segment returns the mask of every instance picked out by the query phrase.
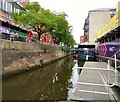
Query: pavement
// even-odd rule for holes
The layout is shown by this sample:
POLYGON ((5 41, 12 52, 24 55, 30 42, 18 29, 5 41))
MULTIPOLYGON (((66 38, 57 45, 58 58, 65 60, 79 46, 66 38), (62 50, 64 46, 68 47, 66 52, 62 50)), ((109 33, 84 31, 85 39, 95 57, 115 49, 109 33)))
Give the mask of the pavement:
MULTIPOLYGON (((86 61, 82 69, 82 70, 81 72, 78 66, 78 68, 73 70, 78 70, 79 73, 80 71, 76 84, 73 85, 73 87, 72 92, 70 96, 70 100, 96 100, 103 101, 101 100, 108 101, 115 101, 115 100, 119 101, 118 98, 116 100, 116 93, 111 89, 115 86, 111 86, 114 85, 115 81, 115 76, 114 71, 108 71, 107 68, 107 63, 103 62, 96 62, 86 61), (108 81, 110 86, 111 87, 106 86, 108 85, 108 81)), ((113 69, 112 67, 109 69, 113 69)), ((119 96, 118 94, 117 92, 117 96, 119 96)))

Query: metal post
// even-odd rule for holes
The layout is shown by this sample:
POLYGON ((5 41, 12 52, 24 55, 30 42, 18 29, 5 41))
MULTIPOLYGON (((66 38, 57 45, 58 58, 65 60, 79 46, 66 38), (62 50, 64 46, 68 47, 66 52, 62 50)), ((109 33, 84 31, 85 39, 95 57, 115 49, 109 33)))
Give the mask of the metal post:
POLYGON ((116 38, 116 33, 115 35, 115 40, 116 38))
POLYGON ((88 60, 88 55, 86 55, 86 60, 88 60))
POLYGON ((12 41, 11 32, 10 34, 10 41, 12 41))
POLYGON ((115 59, 115 85, 119 86, 118 85, 118 76, 117 69, 117 65, 116 54, 114 55, 115 59))
POLYGON ((115 57, 115 70, 117 67, 117 63, 116 58, 116 54, 114 55, 115 57))
POLYGON ((108 99, 109 97, 109 87, 110 81, 109 76, 110 64, 110 60, 108 60, 108 66, 107 64, 108 74, 108 87, 107 85, 108 91, 108 99))

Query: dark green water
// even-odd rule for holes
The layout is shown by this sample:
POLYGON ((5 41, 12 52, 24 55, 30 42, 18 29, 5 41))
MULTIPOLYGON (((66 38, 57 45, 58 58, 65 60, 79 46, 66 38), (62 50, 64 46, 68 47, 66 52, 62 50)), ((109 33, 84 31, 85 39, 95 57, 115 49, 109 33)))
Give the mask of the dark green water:
POLYGON ((84 64, 76 61, 73 61, 71 57, 68 57, 53 63, 41 69, 42 68, 35 69, 37 70, 32 70, 21 74, 12 76, 13 77, 3 79, 2 94, 3 100, 68 100, 69 98, 70 90, 72 87, 73 82, 77 80, 77 77, 79 73, 73 72, 72 68, 76 65, 81 64, 80 66, 82 66, 84 64))

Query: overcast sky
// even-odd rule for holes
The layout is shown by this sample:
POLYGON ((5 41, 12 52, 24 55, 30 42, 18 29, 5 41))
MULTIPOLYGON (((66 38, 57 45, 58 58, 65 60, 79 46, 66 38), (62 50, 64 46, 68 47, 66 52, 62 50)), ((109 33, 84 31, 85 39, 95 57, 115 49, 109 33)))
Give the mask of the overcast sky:
POLYGON ((45 9, 50 9, 52 11, 61 12, 65 12, 68 16, 68 18, 67 19, 70 25, 73 26, 73 31, 72 33, 76 42, 79 43, 80 43, 80 36, 84 34, 83 29, 85 18, 87 17, 89 10, 92 10, 100 8, 116 8, 117 2, 120 0, 29 0, 31 1, 35 1, 39 2, 39 3, 41 6, 42 7, 45 9))

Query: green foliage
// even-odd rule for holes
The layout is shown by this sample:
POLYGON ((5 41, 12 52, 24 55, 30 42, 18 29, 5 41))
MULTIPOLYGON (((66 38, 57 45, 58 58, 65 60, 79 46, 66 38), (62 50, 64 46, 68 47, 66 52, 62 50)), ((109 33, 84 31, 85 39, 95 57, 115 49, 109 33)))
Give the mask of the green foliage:
POLYGON ((30 5, 30 3, 26 5, 25 4, 25 9, 31 12, 31 11, 38 12, 42 9, 38 2, 32 2, 30 5))
POLYGON ((44 59, 40 59, 39 62, 40 60, 40 66, 42 66, 44 62, 44 59))
POLYGON ((46 47, 45 49, 44 47, 44 53, 48 52, 47 51, 46 47))
POLYGON ((71 32, 70 28, 72 28, 69 25, 68 21, 66 19, 67 15, 64 13, 54 13, 49 10, 46 10, 42 8, 41 7, 38 2, 34 2, 30 3, 26 5, 25 6, 25 10, 20 11, 19 13, 13 13, 12 18, 14 19, 15 23, 20 25, 21 26, 25 27, 29 29, 31 29, 37 32, 38 34, 38 38, 39 36, 38 40, 40 40, 40 36, 44 33, 48 32, 52 34, 52 36, 56 39, 58 43, 61 42, 62 42, 67 45, 73 46, 75 43, 73 36, 72 37, 71 32))

